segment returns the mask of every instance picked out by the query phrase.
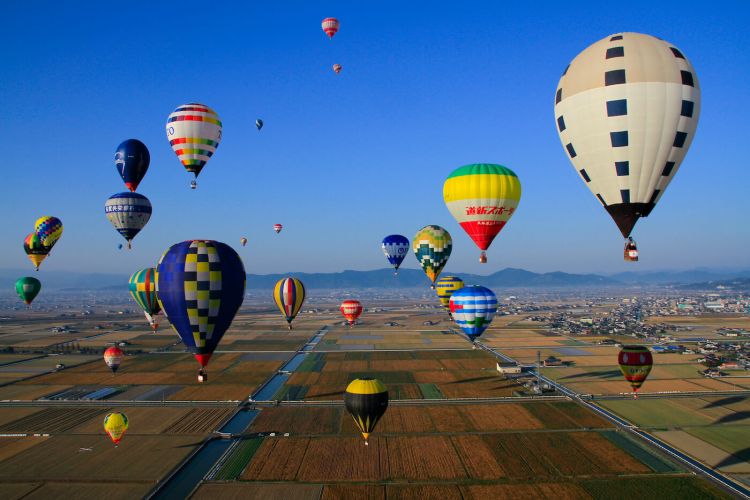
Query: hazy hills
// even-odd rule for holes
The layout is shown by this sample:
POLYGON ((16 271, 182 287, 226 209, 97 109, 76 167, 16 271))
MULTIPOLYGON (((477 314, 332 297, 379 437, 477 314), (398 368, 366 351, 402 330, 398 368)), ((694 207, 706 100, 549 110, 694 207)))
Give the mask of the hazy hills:
MULTIPOLYGON (((653 271, 626 272, 607 276, 596 274, 576 274, 560 272, 537 273, 521 269, 507 268, 486 276, 463 273, 455 273, 468 283, 500 288, 553 288, 576 287, 607 287, 618 286, 659 285, 698 289, 714 288, 718 285, 747 288, 750 283, 750 271, 725 272, 700 269, 688 271, 653 271)), ((380 288, 393 287, 402 288, 423 287, 429 283, 421 270, 403 269, 395 277, 391 268, 367 271, 346 270, 338 273, 295 273, 262 275, 248 274, 247 279, 247 289, 269 289, 281 278, 287 276, 299 277, 309 289, 358 288, 380 288)), ((127 283, 128 275, 45 270, 38 272, 25 269, 0 269, 0 279, 10 287, 20 276, 35 276, 42 280, 44 288, 62 290, 87 290, 118 289, 127 283)))

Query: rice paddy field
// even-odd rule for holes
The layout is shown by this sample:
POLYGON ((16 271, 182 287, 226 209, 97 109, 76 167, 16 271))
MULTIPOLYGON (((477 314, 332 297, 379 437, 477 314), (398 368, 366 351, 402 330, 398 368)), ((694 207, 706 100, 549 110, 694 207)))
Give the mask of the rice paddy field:
MULTIPOLYGON (((27 325, 19 318, 0 325, 0 347, 12 347, 16 353, 0 355, 0 424, 0 484, 4 498, 102 498, 138 498, 150 492, 231 418, 238 406, 302 351, 304 358, 269 399, 296 402, 297 406, 260 407, 257 417, 193 493, 193 498, 508 498, 524 495, 536 498, 616 498, 621 491, 677 491, 689 498, 722 498, 722 492, 685 471, 665 457, 617 431, 608 422, 576 403, 565 401, 474 402, 467 404, 391 405, 367 445, 340 403, 344 389, 353 378, 372 375, 384 382, 393 401, 515 397, 521 386, 497 373, 495 357, 470 345, 440 309, 390 306, 367 309, 355 327, 343 326, 333 304, 322 304, 317 313, 301 313, 291 331, 275 310, 242 310, 208 365, 209 383, 199 384, 195 379, 197 364, 165 322, 154 334, 140 314, 97 313, 86 319, 37 314, 27 325), (116 449, 102 430, 103 416, 112 411, 124 411, 131 425, 116 449), (122 342, 126 355, 116 376, 104 365, 100 353, 106 346, 122 342), (327 327, 319 343, 302 350, 322 327, 327 327), (96 406, 86 404, 85 397, 106 391, 96 406), (221 403, 213 406, 190 406, 190 402, 221 403), (55 325, 71 331, 53 333, 55 325)), ((520 315, 498 316, 482 341, 523 362, 535 362, 537 350, 573 363, 544 372, 571 387, 620 393, 628 389, 610 362, 617 349, 574 338, 551 336, 520 315)), ((654 425, 653 432, 694 447, 696 441, 711 441, 716 449, 705 457, 732 474, 743 475, 745 466, 720 462, 744 452, 740 445, 747 424, 745 401, 725 402, 706 409, 685 402, 678 408, 650 408, 639 413, 626 406, 611 409, 654 425), (675 418, 681 429, 657 426, 660 416, 675 418), (726 433, 711 430, 711 425, 722 418, 726 433)), ((707 388, 712 380, 692 378, 691 360, 666 354, 648 382, 654 387, 679 381, 707 388)))

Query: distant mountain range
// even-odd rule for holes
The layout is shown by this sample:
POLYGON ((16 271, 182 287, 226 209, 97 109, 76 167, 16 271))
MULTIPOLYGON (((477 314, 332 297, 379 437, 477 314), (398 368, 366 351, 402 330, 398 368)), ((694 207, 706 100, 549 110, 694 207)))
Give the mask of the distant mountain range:
MULTIPOLYGON (((750 271, 725 272, 700 269, 689 271, 653 271, 626 272, 607 276, 596 274, 576 274, 560 272, 537 273, 521 269, 507 268, 486 276, 453 272, 468 283, 492 287, 513 288, 615 287, 620 286, 670 286, 689 289, 707 289, 719 286, 747 288, 750 283, 750 271)), ((270 289, 281 277, 292 276, 299 277, 309 289, 362 288, 379 288, 394 287, 403 288, 422 287, 427 284, 427 279, 421 270, 401 269, 396 277, 391 269, 379 269, 370 271, 360 271, 348 270, 336 273, 294 273, 259 275, 249 274, 247 278, 247 289, 270 289)), ((18 269, 0 269, 0 281, 11 284, 19 277, 27 275, 40 277, 45 288, 57 290, 118 290, 127 283, 128 275, 97 273, 82 273, 63 271, 48 271, 36 272, 18 269)))

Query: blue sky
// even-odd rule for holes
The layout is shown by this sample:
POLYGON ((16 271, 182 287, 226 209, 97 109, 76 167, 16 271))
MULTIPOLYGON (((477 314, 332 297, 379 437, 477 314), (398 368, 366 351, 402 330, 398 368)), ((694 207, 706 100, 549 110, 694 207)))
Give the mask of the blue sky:
MULTIPOLYGON (((540 271, 598 272, 750 265, 748 131, 750 88, 750 8, 746 2, 634 2, 518 3, 352 2, 129 2, 119 9, 107 2, 50 2, 16 1, 5 4, 0 44, 2 59, 0 137, 3 161, 0 268, 31 268, 20 245, 39 215, 56 215, 64 221, 65 233, 41 269, 128 272, 154 264, 170 244, 190 238, 215 238, 237 247, 249 272, 334 271, 386 267, 379 243, 386 234, 401 233, 410 238, 425 224, 441 224, 453 234, 454 253, 445 269, 486 274, 508 266, 540 271), (651 216, 638 222, 635 233, 642 255, 638 265, 622 263, 622 240, 616 227, 573 170, 554 131, 553 96, 562 70, 583 49, 608 34, 633 30, 664 38, 679 47, 694 64, 702 89, 702 110, 697 134, 682 168, 651 216), (443 179, 456 167, 475 162, 501 163, 516 171, 525 189, 517 213, 490 248, 488 265, 477 263, 478 250, 449 214, 442 200, 443 179), (152 164, 138 191, 151 199, 155 213, 130 252, 116 250, 123 241, 106 219, 102 205, 111 194, 126 190, 114 167, 114 151, 120 142, 133 136, 149 146, 152 164), (223 142, 191 191, 187 174, 168 145, 164 130, 165 118, 177 105, 195 100, 219 112, 224 125, 223 142), (327 15, 341 19, 341 31, 329 42, 319 25, 327 15), (253 126, 257 116, 266 122, 260 133, 253 126), (345 67, 338 77, 330 69, 335 62, 345 67), (271 228, 277 221, 286 227, 279 236, 271 228), (246 248, 238 246, 241 235, 250 239, 246 248)), ((416 259, 409 255, 404 266, 416 268, 416 259)))

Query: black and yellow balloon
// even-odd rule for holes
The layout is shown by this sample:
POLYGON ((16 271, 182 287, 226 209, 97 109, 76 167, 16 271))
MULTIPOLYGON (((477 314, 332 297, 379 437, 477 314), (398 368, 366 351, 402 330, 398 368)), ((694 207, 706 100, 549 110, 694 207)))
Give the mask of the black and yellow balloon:
POLYGON ((347 410, 352 416, 357 426, 360 430, 365 440, 365 444, 368 445, 369 434, 373 431, 379 420, 386 411, 388 404, 388 391, 382 382, 373 378, 354 379, 348 386, 344 395, 344 402, 347 410))

